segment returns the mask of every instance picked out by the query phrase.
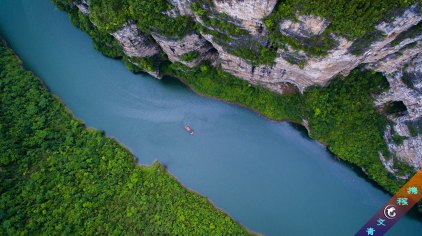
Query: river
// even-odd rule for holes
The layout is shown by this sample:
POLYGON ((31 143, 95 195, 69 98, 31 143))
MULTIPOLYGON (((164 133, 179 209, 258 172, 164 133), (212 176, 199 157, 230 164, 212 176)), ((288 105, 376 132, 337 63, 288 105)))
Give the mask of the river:
MULTIPOLYGON (((48 0, 0 0, 0 33, 23 60, 25 66, 41 78, 53 93, 60 97, 73 113, 90 127, 102 130, 109 136, 113 137, 132 151, 140 164, 148 165, 157 160, 167 166, 170 172, 187 187, 207 197, 216 205, 251 230, 269 235, 352 235, 391 197, 352 168, 337 160, 321 145, 307 137, 288 123, 272 122, 244 108, 196 95, 180 82, 170 79, 158 80, 144 74, 135 75, 126 70, 122 62, 104 57, 94 49, 89 36, 72 26, 66 14, 60 11, 48 0), (182 128, 185 121, 195 129, 195 135, 191 136, 182 128)), ((403 218, 391 231, 389 235, 422 235, 422 221, 413 213, 403 218)))

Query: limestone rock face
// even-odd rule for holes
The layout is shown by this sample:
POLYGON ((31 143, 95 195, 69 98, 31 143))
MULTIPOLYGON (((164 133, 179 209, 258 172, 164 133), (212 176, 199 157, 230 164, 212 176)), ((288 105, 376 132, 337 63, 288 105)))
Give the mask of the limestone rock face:
POLYGON ((388 35, 389 36, 402 32, 401 28, 405 28, 408 25, 414 25, 418 23, 421 19, 420 20, 421 16, 420 10, 417 5, 415 5, 405 11, 400 17, 396 17, 391 23, 383 22, 376 26, 377 29, 382 31, 388 35))
MULTIPOLYGON (((275 59, 275 65, 271 66, 266 65, 258 66, 251 65, 245 60, 230 54, 214 41, 212 35, 203 35, 213 46, 218 52, 219 56, 217 62, 221 65, 222 69, 255 85, 260 85, 279 93, 284 93, 283 84, 287 82, 295 85, 302 91, 306 88, 313 85, 324 85, 338 74, 346 75, 360 65, 365 65, 369 68, 383 73, 389 81, 391 89, 377 98, 376 105, 381 106, 390 101, 401 101, 407 106, 407 112, 404 116, 390 118, 394 123, 393 127, 388 126, 384 137, 391 153, 401 160, 418 169, 422 167, 422 138, 420 134, 415 137, 410 134, 407 124, 417 122, 422 123, 422 34, 404 40, 397 45, 390 44, 399 35, 422 21, 422 15, 417 7, 413 6, 391 21, 381 23, 375 27, 386 35, 378 41, 373 43, 362 55, 356 56, 349 52, 353 42, 337 37, 338 46, 329 52, 327 56, 316 58, 307 58, 306 65, 302 68, 286 61, 281 56, 275 59), (407 76, 412 75, 414 88, 410 88, 402 82, 403 73, 407 76), (396 144, 391 140, 394 132, 406 138, 401 144, 396 144)), ((288 36, 303 37, 312 37, 323 33, 329 22, 319 17, 311 16, 298 16, 298 22, 287 20, 280 22, 281 33, 288 36)), ((230 15, 242 14, 239 6, 233 6, 234 1, 214 1, 217 9, 230 15)), ((261 14, 255 20, 253 14, 247 17, 244 15, 236 17, 243 20, 243 27, 251 20, 259 23, 259 18, 266 14, 261 14)), ((397 172, 393 167, 393 159, 387 160, 380 154, 381 159, 391 173, 397 172)), ((400 176, 397 178, 406 178, 406 176, 400 176)), ((280 55, 285 51, 279 50, 280 55)))
POLYGON ((390 86, 390 90, 378 97, 377 102, 378 105, 391 101, 402 101, 406 106, 409 119, 416 119, 422 116, 422 91, 418 88, 422 87, 422 83, 421 79, 422 73, 422 43, 419 43, 417 48, 406 50, 402 57, 386 59, 386 66, 381 66, 376 69, 385 73, 390 86), (414 86, 410 87, 403 82, 403 76, 411 76, 419 79, 411 82, 414 86), (397 62, 394 72, 390 65, 397 61, 397 62), (403 62, 403 58, 407 58, 407 63, 403 62), (407 66, 406 71, 404 68, 407 66))
POLYGON ((74 4, 76 5, 76 6, 82 14, 87 15, 89 15, 90 11, 89 10, 89 2, 88 4, 87 0, 83 0, 79 3, 74 4))
MULTIPOLYGON (((385 132, 384 137, 387 143, 389 151, 393 153, 398 157, 400 161, 403 161, 414 167, 417 170, 422 168, 422 134, 415 137, 408 137, 405 135, 409 135, 407 127, 403 121, 407 118, 402 119, 404 120, 398 120, 395 126, 392 127, 388 126, 385 132), (395 132, 400 132, 399 135, 407 137, 402 144, 397 144, 392 141, 392 130, 395 130, 395 132)), ((394 169, 392 173, 395 173, 394 169)))
MULTIPOLYGON (((395 54, 408 44, 414 42, 419 39, 412 39, 393 48, 388 44, 395 39, 400 33, 406 31, 411 27, 422 21, 422 15, 415 6, 405 11, 403 15, 398 17, 390 23, 384 22, 377 26, 379 30, 383 30, 387 35, 379 41, 372 44, 370 48, 362 55, 356 56, 350 53, 349 50, 353 42, 347 40, 343 38, 337 38, 338 46, 323 57, 313 58, 309 58, 306 62, 305 66, 301 68, 297 65, 290 63, 280 56, 275 59, 275 66, 264 65, 255 67, 249 64, 243 59, 229 54, 220 46, 215 43, 210 35, 203 35, 206 39, 212 43, 219 53, 218 59, 221 64, 223 69, 230 73, 246 80, 254 84, 259 84, 271 90, 283 93, 278 87, 280 83, 288 82, 294 84, 302 91, 307 87, 314 85, 324 85, 334 77, 339 74, 347 75, 352 70, 362 64, 376 64, 387 56, 395 54)), ((321 19, 316 19, 308 17, 302 18, 303 24, 314 30, 309 33, 321 33, 325 26, 325 21, 321 19), (319 22, 311 24, 308 22, 319 22)))
POLYGON ((123 48, 125 54, 130 57, 140 57, 140 58, 153 56, 159 53, 159 49, 155 43, 149 41, 149 39, 138 30, 134 22, 129 22, 120 29, 111 35, 120 43, 123 48))
POLYGON ((386 73, 388 81, 390 85, 390 90, 380 95, 376 101, 376 105, 381 106, 387 102, 398 101, 402 101, 405 105, 407 109, 404 115, 398 116, 391 116, 389 117, 394 123, 393 127, 388 126, 385 132, 384 137, 387 143, 389 150, 397 156, 400 160, 410 164, 417 169, 422 168, 422 134, 414 136, 409 132, 408 124, 418 123, 422 123, 422 53, 421 42, 416 47, 405 51, 402 56, 387 58, 377 69, 386 73), (402 144, 397 144, 392 141, 392 132, 405 138, 402 144), (406 76, 411 86, 406 85, 403 81, 406 76), (407 57, 407 62, 403 63, 403 57, 407 57))
POLYGON ((214 5, 218 11, 223 12, 230 16, 234 18, 238 18, 244 20, 260 20, 270 14, 274 8, 278 0, 213 0, 214 5))
MULTIPOLYGON (((422 123, 422 32, 413 38, 409 38, 402 41, 399 45, 392 47, 387 45, 376 52, 369 52, 365 62, 367 62, 369 68, 383 73, 386 77, 390 85, 390 89, 378 97, 375 103, 378 107, 390 102, 402 101, 405 105, 407 110, 404 115, 396 116, 389 116, 389 119, 395 123, 392 126, 388 125, 384 135, 389 151, 395 154, 399 160, 406 162, 416 169, 422 168, 422 135, 420 134, 413 136, 410 132, 408 127, 414 123, 422 123), (395 143, 392 138, 394 133, 405 138, 402 144, 395 143), (410 84, 405 84, 404 79, 408 80, 410 84)), ((399 27, 405 27, 410 23, 415 25, 421 21, 421 16, 413 11, 407 10, 403 16, 394 20, 392 24, 381 23, 377 28, 387 34, 387 39, 397 35, 399 27)))
POLYGON ((178 9, 174 8, 172 9, 170 9, 166 11, 162 12, 162 14, 164 14, 171 18, 175 18, 179 16, 180 16, 180 11, 179 13, 178 9))
POLYGON ((178 15, 180 15, 185 16, 183 15, 193 16, 193 13, 190 6, 191 4, 194 0, 169 0, 170 3, 174 6, 176 11, 177 11, 178 15))
POLYGON ((321 35, 329 24, 329 22, 323 18, 310 15, 307 16, 298 16, 298 22, 294 22, 288 19, 281 22, 280 25, 281 33, 287 36, 294 36, 305 37, 307 38, 313 36, 321 35))
POLYGON ((189 67, 196 66, 204 60, 209 59, 213 56, 211 51, 212 45, 200 35, 194 33, 184 37, 184 38, 180 40, 170 39, 164 37, 157 34, 152 34, 152 36, 166 54, 171 62, 180 62, 184 64, 189 67), (190 52, 195 52, 199 55, 193 60, 188 62, 183 60, 182 57, 185 54, 190 52))
MULTIPOLYGON (((389 116, 392 124, 387 127, 384 137, 390 151, 396 155, 399 159, 408 163, 416 168, 422 168, 422 134, 415 135, 410 132, 408 124, 422 124, 422 32, 409 37, 394 45, 390 43, 401 34, 422 21, 422 15, 418 4, 405 10, 402 14, 387 22, 380 22, 375 28, 385 34, 379 40, 371 44, 359 55, 354 55, 350 52, 354 42, 332 35, 337 42, 337 47, 331 50, 324 57, 312 57, 301 51, 297 52, 288 47, 278 50, 274 65, 264 65, 256 66, 252 65, 246 60, 231 54, 224 49, 237 44, 235 42, 243 39, 228 36, 228 42, 224 42, 214 39, 212 35, 204 33, 192 33, 181 39, 171 39, 152 33, 152 38, 139 31, 134 22, 129 22, 120 29, 112 34, 122 46, 125 54, 129 57, 146 58, 165 52, 171 62, 180 62, 189 67, 193 67, 208 59, 227 72, 247 81, 252 84, 259 85, 281 94, 285 92, 286 83, 294 84, 302 93, 307 87, 315 85, 324 86, 337 75, 341 74, 346 76, 349 72, 359 66, 365 66, 370 69, 381 72, 386 76, 390 86, 390 90, 380 95, 376 100, 375 105, 380 106, 393 101, 402 101, 407 108, 407 112, 398 116, 389 116), (289 62, 283 57, 294 53, 304 59, 305 64, 300 66, 289 62), (191 61, 183 61, 183 54, 197 52, 196 57, 191 61), (392 141, 392 136, 396 134, 405 137, 403 143, 397 144, 392 141), (226 43, 224 47, 218 43, 226 43)), ((233 18, 233 23, 239 25, 250 32, 249 39, 254 40, 264 47, 267 43, 267 34, 262 19, 271 13, 278 0, 212 0, 213 13, 223 13, 233 18)), ((321 35, 330 24, 326 19, 311 15, 297 16, 298 22, 286 19, 279 22, 281 34, 291 37, 307 38, 321 35)), ((175 8, 163 13, 170 17, 185 16, 191 16, 196 23, 204 24, 199 17, 193 13, 190 6, 196 0, 168 0, 175 8)), ((89 15, 88 0, 73 4, 85 15, 89 15)), ((380 154, 380 158, 389 172, 395 173, 393 162, 380 154)), ((148 72, 159 79, 160 74, 156 71, 148 72)))
POLYGON ((282 94, 283 92, 284 84, 287 82, 291 83, 302 89, 312 85, 313 83, 307 80, 306 75, 300 73, 303 71, 296 65, 293 65, 281 58, 276 60, 279 60, 275 66, 253 66, 249 64, 244 60, 228 53, 219 45, 214 42, 211 35, 203 35, 207 40, 213 44, 214 48, 218 51, 218 56, 217 63, 221 65, 222 69, 229 73, 246 80, 252 84, 263 86, 271 90, 282 94))
POLYGON ((214 5, 217 11, 227 14, 233 18, 241 20, 242 26, 253 34, 258 34, 263 31, 264 25, 262 19, 270 14, 274 8, 278 0, 213 0, 214 5))

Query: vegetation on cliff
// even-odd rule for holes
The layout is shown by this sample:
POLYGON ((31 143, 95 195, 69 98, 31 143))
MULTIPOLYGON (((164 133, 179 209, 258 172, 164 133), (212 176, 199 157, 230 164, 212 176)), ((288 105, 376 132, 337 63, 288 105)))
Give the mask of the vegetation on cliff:
POLYGON ((386 157, 396 160, 397 175, 402 176, 407 174, 412 175, 415 171, 406 164, 398 161, 389 152, 383 137, 384 131, 388 121, 374 106, 373 100, 373 96, 388 89, 388 83, 382 74, 356 69, 347 77, 340 76, 325 87, 316 87, 306 90, 304 96, 307 111, 305 117, 309 122, 310 136, 328 145, 330 150, 340 158, 357 165, 363 168, 369 176, 390 192, 394 194, 405 181, 396 179, 394 176, 386 172, 385 168, 380 160, 379 153, 386 157))
MULTIPOLYGON (((371 94, 376 93, 387 86, 384 78, 377 74, 356 70, 347 78, 340 77, 332 82, 328 87, 313 87, 305 91, 304 95, 294 92, 280 96, 263 88, 254 86, 206 63, 193 69, 188 68, 179 63, 163 63, 160 68, 162 73, 171 75, 182 79, 194 89, 200 93, 241 104, 257 111, 272 119, 279 120, 289 120, 299 123, 304 119, 308 121, 311 132, 311 136, 327 144, 332 151, 341 158, 365 168, 371 178, 393 193, 400 186, 400 182, 386 172, 379 158, 378 151, 388 157, 388 153, 383 137, 383 132, 386 122, 385 118, 373 107, 371 94)), ((273 25, 283 17, 288 16, 294 17, 296 11, 306 14, 313 14, 325 17, 333 23, 329 27, 329 31, 349 38, 360 37, 372 31, 379 20, 394 7, 399 8, 411 5, 414 1, 400 2, 396 0, 391 0, 381 3, 377 1, 364 2, 357 0, 349 4, 341 0, 336 0, 331 4, 312 1, 307 5, 299 0, 289 0, 278 4, 267 20, 274 21, 273 25), (350 31, 346 28, 356 23, 357 27, 350 31), (355 15, 351 18, 346 17, 356 10, 355 15), (353 22, 354 17, 361 19, 353 22), (365 13, 375 11, 373 15, 365 13), (375 6, 385 6, 379 9, 375 6), (339 9, 332 12, 331 9, 339 9)), ((205 20, 210 22, 210 26, 221 27, 218 31, 210 30, 221 35, 220 30, 227 33, 215 38, 223 40, 226 36, 233 31, 233 35, 244 34, 231 23, 220 24, 222 20, 229 17, 223 14, 216 16, 207 16, 205 20), (212 23, 212 19, 217 22, 212 23)), ((95 36, 100 37, 101 33, 95 32, 99 30, 92 26, 87 27, 89 19, 75 10, 67 10, 71 12, 71 17, 76 25, 94 36, 94 42, 99 41, 95 36)), ((99 48, 105 54, 119 55, 120 51, 111 38, 106 44, 111 48, 99 48), (113 54, 108 50, 117 51, 113 54)), ((194 4, 193 9, 199 16, 206 15, 206 10, 210 6, 200 1, 202 5, 194 4)), ((403 173, 410 172, 409 168, 401 168, 403 173)), ((111 6, 114 0, 103 1, 111 6)), ((136 71, 136 67, 130 65, 131 70, 136 71)), ((186 59, 191 59, 191 55, 185 55, 186 59)), ((130 6, 136 1, 128 1, 130 6)), ((136 0, 140 5, 144 0, 136 0)), ((150 61, 144 65, 153 65, 150 61)), ((202 31, 209 29, 202 27, 202 31)), ((61 2, 66 0, 54 0, 61 2)))
POLYGON ((93 41, 94 47, 101 52, 106 56, 113 58, 120 58, 124 56, 123 50, 119 43, 115 39, 114 37, 107 33, 98 29, 98 28, 93 25, 89 18, 82 14, 81 12, 73 10, 69 10, 69 13, 72 24, 76 26, 89 34, 93 41))
POLYGON ((244 59, 253 65, 264 65, 262 64, 270 65, 274 64, 274 60, 277 56, 276 48, 271 48, 265 47, 266 41, 259 42, 246 30, 241 28, 238 20, 232 18, 226 14, 217 12, 213 9, 213 5, 210 1, 202 0, 192 3, 191 7, 193 11, 200 18, 202 22, 201 24, 197 24, 197 30, 205 34, 211 35, 214 42, 224 48, 224 50, 231 54, 244 59))
POLYGON ((0 231, 0 235, 43 234, 47 235, 62 234, 73 234, 182 235, 243 235, 248 233, 225 214, 213 207, 207 199, 189 191, 179 184, 160 164, 156 163, 149 167, 136 165, 132 155, 113 140, 104 136, 100 131, 86 129, 81 122, 73 118, 60 101, 51 95, 36 77, 30 72, 22 68, 22 64, 12 51, 0 42, 0 231))
POLYGON ((409 6, 419 1, 417 0, 346 0, 334 0, 330 1, 308 0, 287 0, 285 1, 280 1, 268 20, 274 22, 274 25, 283 18, 295 18, 297 12, 302 15, 306 15, 310 14, 322 17, 329 20, 330 24, 328 28, 329 31, 338 35, 343 36, 351 40, 362 37, 369 32, 373 32, 375 26, 380 20, 387 19, 388 16, 392 16, 393 12, 409 6))
MULTIPOLYGON (((179 63, 174 63, 164 69, 163 73, 179 78, 197 92, 209 96, 218 98, 248 107, 273 120, 288 120, 299 123, 307 119, 311 137, 327 145, 329 149, 341 159, 364 168, 368 175, 386 189, 393 193, 405 182, 397 179, 392 175, 387 173, 379 157, 379 153, 389 157, 387 147, 382 135, 388 120, 374 107, 372 96, 387 89, 389 84, 381 74, 356 69, 347 77, 340 76, 326 87, 315 86, 305 90, 303 95, 296 91, 282 95, 272 92, 258 86, 252 86, 247 82, 231 75, 218 68, 214 68, 207 64, 191 69, 179 63)), ((399 171, 398 175, 411 174, 415 171, 404 163, 396 162, 399 171)))
MULTIPOLYGON (((264 20, 265 23, 270 32, 270 38, 273 44, 280 45, 287 43, 296 49, 303 50, 313 55, 321 56, 335 45, 329 34, 333 33, 351 40, 362 39, 368 44, 379 38, 371 36, 376 30, 374 26, 382 20, 389 20, 395 13, 420 1, 420 0, 345 0, 319 1, 321 0, 285 0, 278 3, 271 15, 264 20), (297 20, 297 14, 302 15, 313 15, 322 17, 330 22, 329 26, 322 36, 308 38, 297 38, 287 37, 280 34, 280 23, 284 18, 297 20)), ((361 50, 355 50, 356 54, 361 50)), ((360 42, 361 46, 365 46, 360 42)))
MULTIPOLYGON (((142 32, 148 34, 154 32, 169 38, 181 38, 190 32, 199 31, 211 35, 214 41, 224 48, 227 52, 244 59, 254 65, 274 65, 274 59, 278 56, 277 49, 288 49, 290 45, 294 50, 303 50, 309 56, 324 56, 339 43, 331 35, 342 36, 355 41, 350 51, 355 54, 361 54, 374 41, 382 37, 382 32, 376 30, 374 26, 382 20, 388 20, 403 9, 421 0, 373 0, 369 1, 363 0, 308 1, 302 0, 295 0, 279 1, 272 13, 263 20, 268 31, 268 35, 258 40, 242 27, 239 21, 215 10, 211 1, 202 0, 194 2, 191 7, 196 16, 201 19, 201 23, 194 24, 194 20, 187 16, 167 16, 168 12, 175 8, 166 0, 151 1, 147 0, 91 0, 89 18, 102 33, 110 33, 119 29, 122 25, 130 20, 134 21, 142 32), (320 36, 304 37, 283 35, 280 31, 280 22, 287 19, 297 21, 297 12, 301 15, 313 15, 323 17, 330 22, 329 26, 320 36)), ((53 0, 60 8, 72 12, 72 0, 53 0)), ((294 59, 285 55, 284 58, 292 64, 304 65, 304 60, 294 59)))
POLYGON ((195 29, 195 25, 191 18, 187 16, 178 16, 174 18, 168 16, 162 13, 174 8, 167 0, 128 0, 130 7, 131 18, 129 19, 134 19, 141 30, 148 33, 152 32, 156 32, 164 36, 172 38, 181 38, 195 29))
MULTIPOLYGON (((101 30, 109 33, 118 30, 122 25, 130 20, 134 20, 141 31, 149 33, 153 31, 168 37, 180 38, 193 31, 195 26, 191 18, 186 16, 170 17, 163 13, 173 8, 173 7, 167 0, 157 0, 153 1, 147 0, 90 0, 90 18, 101 30)), ((64 2, 60 0, 52 0, 55 2, 64 2)))
POLYGON ((404 40, 408 38, 414 38, 422 34, 422 22, 420 22, 412 27, 408 30, 402 33, 395 38, 391 43, 394 47, 404 40))
MULTIPOLYGON (((340 76, 332 81, 327 87, 314 87, 306 89, 303 95, 296 91, 281 95, 269 91, 258 86, 253 86, 244 81, 206 63, 191 69, 179 63, 172 64, 164 60, 160 67, 160 72, 180 79, 199 93, 237 103, 253 109, 274 120, 289 120, 299 123, 307 119, 311 137, 321 141, 339 158, 362 167, 370 177, 390 192, 395 192, 404 182, 387 172, 380 159, 379 154, 383 154, 387 158, 394 158, 395 167, 400 171, 397 175, 413 174, 414 170, 404 163, 398 162, 396 158, 388 152, 383 136, 387 120, 373 105, 373 95, 385 90, 389 84, 381 75, 358 69, 354 71, 347 77, 340 76)), ((297 12, 321 16, 328 19, 331 23, 321 38, 305 42, 310 52, 322 56, 333 44, 327 33, 333 33, 351 39, 356 39, 353 51, 359 53, 373 41, 382 36, 375 28, 376 23, 394 14, 392 8, 401 9, 412 4, 417 0, 400 1, 396 0, 383 1, 379 0, 368 1, 356 0, 351 1, 339 0, 325 2, 315 1, 287 0, 279 2, 272 14, 265 21, 269 31, 272 44, 267 48, 255 41, 255 45, 249 45, 250 50, 242 50, 242 45, 246 46, 249 36, 245 36, 244 45, 240 39, 235 44, 230 42, 239 35, 244 34, 232 21, 221 24, 221 19, 227 19, 226 14, 207 16, 205 26, 197 24, 195 29, 214 36, 213 40, 224 46, 226 50, 234 55, 244 58, 252 64, 272 64, 276 48, 287 43, 294 46, 293 38, 280 38, 279 25, 282 18, 289 17, 295 21, 297 12)), ((111 38, 106 47, 98 47, 107 56, 109 50, 120 51, 111 38)), ((195 4, 193 9, 199 17, 208 14, 205 8, 195 4)), ((100 28, 94 30, 88 34, 94 35, 94 44, 101 41, 95 38, 104 33, 100 28)), ((68 9, 72 17, 86 18, 82 22, 89 20, 87 16, 74 13, 78 10, 68 9)), ((148 33, 155 28, 144 28, 140 26, 141 31, 148 33)), ((413 27, 411 32, 418 32, 420 25, 413 27)), ((134 18, 138 25, 142 17, 134 18)), ((176 29, 169 25, 169 33, 176 29)), ((53 0, 65 4, 66 0, 53 0)), ((155 17, 168 17, 162 13, 155 17)), ((165 26, 159 26, 158 30, 165 30, 165 26)), ((136 1, 125 0, 131 5, 136 1)), ((135 72, 135 66, 128 64, 135 72)), ((186 55, 187 60, 193 55, 186 55)), ((144 13, 147 19, 149 13, 144 13)))
POLYGON ((197 58, 198 58, 199 54, 197 51, 192 51, 187 53, 186 53, 181 56, 181 60, 188 62, 192 62, 193 61, 197 58))
POLYGON ((185 66, 180 63, 175 63, 168 66, 162 66, 162 73, 181 79, 194 90, 198 93, 236 103, 252 109, 266 116, 271 119, 278 120, 290 120, 299 123, 302 121, 301 113, 301 107, 303 107, 302 100, 299 92, 293 89, 294 92, 281 96, 278 94, 258 86, 253 86, 245 81, 235 77, 219 68, 212 67, 209 63, 205 63, 198 67, 192 69, 185 66))

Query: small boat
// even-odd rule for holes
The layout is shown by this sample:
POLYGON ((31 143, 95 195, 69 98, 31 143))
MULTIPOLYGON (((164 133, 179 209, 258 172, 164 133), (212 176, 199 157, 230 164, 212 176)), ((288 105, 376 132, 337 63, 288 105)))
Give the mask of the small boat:
POLYGON ((185 124, 184 127, 187 132, 191 135, 195 134, 194 133, 194 130, 187 124, 185 124))

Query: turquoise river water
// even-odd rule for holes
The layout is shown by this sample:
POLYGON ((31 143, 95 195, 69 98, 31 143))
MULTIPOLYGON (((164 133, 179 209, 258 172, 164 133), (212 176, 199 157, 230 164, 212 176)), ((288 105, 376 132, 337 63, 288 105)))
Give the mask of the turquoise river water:
MULTIPOLYGON (((90 127, 102 130, 129 148, 138 159, 138 163, 148 165, 157 160, 167 166, 170 172, 187 187, 207 197, 217 206, 251 230, 269 235, 352 235, 391 197, 368 181, 359 172, 337 160, 321 145, 312 140, 288 123, 272 122, 246 109, 219 101, 198 96, 176 80, 166 79, 161 81, 146 75, 135 75, 126 70, 122 62, 104 57, 94 49, 89 36, 72 26, 66 14, 56 9, 49 0, 0 0, 0 33, 20 56, 26 66, 41 78, 53 93, 60 97, 73 113, 90 127), (191 137, 182 127, 187 121, 197 132, 191 137)), ((422 221, 413 213, 405 217, 391 230, 389 235, 422 235, 422 221)))

